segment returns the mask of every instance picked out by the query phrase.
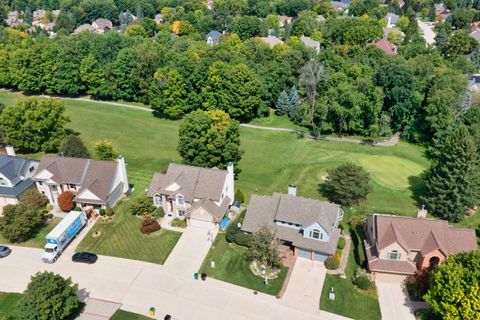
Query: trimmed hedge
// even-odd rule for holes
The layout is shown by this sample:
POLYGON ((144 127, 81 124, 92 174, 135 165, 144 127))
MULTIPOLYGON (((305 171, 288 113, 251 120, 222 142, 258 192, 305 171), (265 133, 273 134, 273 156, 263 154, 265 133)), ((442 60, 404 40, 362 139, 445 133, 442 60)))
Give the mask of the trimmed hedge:
POLYGON ((338 242, 337 247, 339 249, 343 249, 345 247, 346 243, 345 239, 342 237, 340 237, 338 242))
POLYGON ((238 245, 248 247, 250 246, 252 240, 252 236, 253 235, 242 232, 237 232, 234 238, 234 242, 238 245))
POLYGON ((340 264, 340 257, 337 255, 333 256, 331 256, 326 259, 325 263, 325 267, 329 270, 335 270, 339 268, 340 264))

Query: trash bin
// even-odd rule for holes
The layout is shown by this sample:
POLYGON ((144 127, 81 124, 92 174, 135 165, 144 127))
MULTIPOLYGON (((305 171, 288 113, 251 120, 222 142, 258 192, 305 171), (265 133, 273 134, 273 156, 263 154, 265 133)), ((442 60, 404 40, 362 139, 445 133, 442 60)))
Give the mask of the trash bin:
POLYGON ((194 279, 197 280, 198 280, 199 276, 199 274, 198 273, 194 273, 194 279))
POLYGON ((206 273, 202 273, 201 276, 202 281, 205 281, 207 277, 207 274, 206 273))
POLYGON ((149 310, 149 314, 152 316, 156 315, 155 314, 155 308, 153 307, 152 306, 149 310))

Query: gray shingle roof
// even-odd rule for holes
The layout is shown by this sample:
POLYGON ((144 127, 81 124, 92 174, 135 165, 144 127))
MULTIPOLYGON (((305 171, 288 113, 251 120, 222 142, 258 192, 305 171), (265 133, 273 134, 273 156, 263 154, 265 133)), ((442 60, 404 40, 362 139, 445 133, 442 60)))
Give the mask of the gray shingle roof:
POLYGON ((184 197, 187 202, 191 202, 195 199, 208 199, 216 202, 220 201, 221 195, 227 174, 227 171, 216 168, 211 169, 172 163, 168 166, 167 173, 156 173, 153 178, 147 193, 149 197, 157 193, 172 195, 173 194, 179 193, 184 197), (175 182, 180 188, 174 191, 169 191, 165 189, 175 182))
POLYGON ((17 198, 26 190, 34 184, 34 183, 35 182, 30 179, 26 179, 18 183, 13 187, 0 187, 0 196, 11 197, 17 198))
POLYGON ((205 37, 205 39, 208 40, 208 38, 211 38, 214 44, 219 43, 220 39, 222 35, 223 34, 218 31, 214 30, 211 30, 205 37))
POLYGON ((215 222, 219 223, 225 215, 226 212, 229 207, 231 200, 229 197, 225 197, 219 207, 211 200, 207 199, 203 199, 194 203, 192 207, 188 211, 186 214, 186 217, 190 217, 190 214, 198 208, 202 208, 210 214, 213 218, 215 222))
POLYGON ((340 233, 338 229, 332 230, 332 226, 336 221, 339 210, 339 206, 331 203, 300 197, 276 193, 271 196, 266 196, 252 195, 242 227, 243 231, 254 233, 264 226, 269 226, 276 229, 278 237, 283 240, 292 242, 295 246, 303 248, 322 252, 328 254, 334 254, 340 233), (275 224, 275 220, 283 221, 301 225, 303 229, 317 222, 323 227, 330 237, 330 242, 325 242, 304 237, 300 230, 275 224))
POLYGON ((33 180, 24 178, 28 174, 30 169, 34 164, 38 163, 38 161, 30 159, 12 156, 0 155, 0 173, 13 183, 15 185, 12 187, 0 187, 0 195, 4 196, 15 197, 19 196, 20 194, 33 184, 33 180))

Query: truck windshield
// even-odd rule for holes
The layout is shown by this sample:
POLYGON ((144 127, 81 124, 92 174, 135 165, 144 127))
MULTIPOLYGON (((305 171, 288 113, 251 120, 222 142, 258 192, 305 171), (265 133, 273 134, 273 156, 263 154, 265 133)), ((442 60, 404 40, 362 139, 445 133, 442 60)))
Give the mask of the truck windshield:
POLYGON ((47 248, 44 250, 48 253, 52 253, 55 251, 51 248, 47 248))

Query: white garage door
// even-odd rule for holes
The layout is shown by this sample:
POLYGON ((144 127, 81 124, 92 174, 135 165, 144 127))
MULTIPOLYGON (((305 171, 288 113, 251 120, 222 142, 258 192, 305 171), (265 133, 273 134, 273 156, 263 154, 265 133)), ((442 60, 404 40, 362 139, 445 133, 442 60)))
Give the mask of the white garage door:
POLYGON ((193 219, 189 219, 189 224, 190 226, 202 228, 211 230, 215 230, 215 225, 214 223, 202 220, 193 219))
POLYGON ((311 258, 311 251, 306 250, 302 249, 299 248, 298 251, 298 257, 308 259, 310 260, 311 258))
POLYGON ((315 257, 314 257, 316 261, 325 262, 325 261, 328 257, 329 256, 319 253, 316 252, 315 255, 315 257))

